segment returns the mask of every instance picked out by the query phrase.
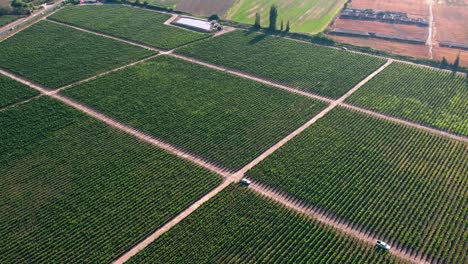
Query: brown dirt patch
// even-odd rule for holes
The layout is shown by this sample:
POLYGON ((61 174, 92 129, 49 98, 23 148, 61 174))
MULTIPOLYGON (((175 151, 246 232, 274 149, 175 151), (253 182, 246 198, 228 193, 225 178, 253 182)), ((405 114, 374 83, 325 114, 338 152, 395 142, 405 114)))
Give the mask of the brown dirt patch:
POLYGON ((434 59, 439 60, 440 60, 444 57, 451 63, 453 63, 458 54, 460 54, 460 65, 467 67, 468 67, 468 51, 464 50, 460 50, 449 48, 445 48, 437 46, 434 46, 433 50, 434 58, 434 59))
POLYGON ((426 40, 428 33, 428 28, 411 25, 395 24, 391 24, 374 21, 367 21, 344 19, 339 19, 334 23, 334 28, 339 28, 344 29, 355 30, 385 34, 397 36, 408 37, 426 40))
POLYGON ((407 13, 409 17, 420 18, 428 18, 429 14, 429 8, 427 0, 352 0, 348 7, 356 8, 380 10, 384 11, 403 12, 407 13))
POLYGON ((429 58, 429 54, 428 47, 424 45, 419 45, 403 43, 384 40, 372 38, 361 38, 338 36, 330 36, 335 40, 339 42, 346 43, 358 46, 366 47, 370 47, 376 49, 386 51, 395 54, 423 58, 429 58))
POLYGON ((468 4, 466 4, 462 1, 458 0, 459 1, 450 1, 451 5, 444 1, 440 1, 436 4, 434 4, 434 14, 435 38, 437 42, 442 41, 449 41, 468 44, 468 4))
POLYGON ((176 10, 178 10, 194 14, 199 15, 207 16, 215 14, 222 16, 229 10, 236 1, 237 0, 183 0, 176 6, 176 10))

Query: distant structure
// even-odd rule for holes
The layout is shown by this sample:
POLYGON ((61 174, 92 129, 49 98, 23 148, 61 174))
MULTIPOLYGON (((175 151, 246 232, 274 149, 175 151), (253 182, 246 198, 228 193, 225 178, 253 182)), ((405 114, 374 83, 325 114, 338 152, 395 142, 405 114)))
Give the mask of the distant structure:
POLYGON ((172 24, 189 29, 204 33, 209 33, 217 31, 221 31, 223 29, 221 25, 216 21, 208 21, 196 18, 182 17, 173 22, 172 23, 172 24))
POLYGON ((452 48, 468 50, 468 44, 459 43, 444 41, 439 42, 439 44, 441 47, 445 47, 452 48))
POLYGON ((429 26, 429 22, 425 19, 421 18, 409 18, 406 13, 400 12, 379 11, 375 11, 371 9, 361 9, 345 8, 340 14, 340 18, 345 19, 365 20, 372 21, 377 21, 387 23, 414 25, 420 26, 427 27, 429 26))
POLYGON ((96 0, 80 0, 80 4, 96 4, 99 2, 96 0))

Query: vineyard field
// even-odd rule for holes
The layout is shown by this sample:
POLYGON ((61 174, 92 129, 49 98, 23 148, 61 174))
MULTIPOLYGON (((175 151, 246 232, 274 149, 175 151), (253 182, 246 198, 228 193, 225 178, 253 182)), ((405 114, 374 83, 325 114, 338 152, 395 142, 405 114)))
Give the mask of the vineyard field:
POLYGON ((276 204, 266 200, 247 189, 232 185, 209 202, 162 236, 152 244, 129 261, 129 263, 257 263, 280 263, 285 262, 306 263, 392 263, 397 262, 388 254, 382 254, 370 246, 336 232, 332 229, 276 204))
POLYGON ((126 44, 45 21, 42 21, 5 40, 0 43, 0 67, 8 70, 50 88, 56 88, 94 75, 128 63, 154 54, 154 52, 126 44))
POLYGON ((171 26, 162 24, 171 17, 170 15, 137 8, 128 7, 116 5, 104 5, 102 6, 80 6, 68 7, 53 15, 49 19, 55 20, 102 33, 152 46, 158 48, 169 50, 185 44, 209 37, 209 34, 204 34, 171 26))
POLYGON ((418 66, 401 63, 393 63, 349 98, 347 102, 381 112, 387 114, 400 117, 429 126, 463 135, 468 136, 468 81, 465 76, 459 75, 454 76, 453 74, 432 69, 423 68, 418 66))
POLYGON ((391 244, 413 249, 446 263, 467 263, 466 249, 468 234, 466 223, 468 179, 468 144, 452 140, 344 109, 335 109, 299 136, 247 173, 249 177, 286 192, 318 208, 347 220, 361 228, 374 232, 391 244))
POLYGON ((0 263, 62 263, 109 263, 147 235, 155 230, 221 182, 218 176, 125 134, 121 133, 54 100, 42 97, 26 104, 0 112, 0 187, 0 203, 3 209, 0 218, 0 263))
POLYGON ((300 42, 246 31, 237 30, 209 40, 197 43, 178 49, 177 53, 234 69, 272 80, 272 81, 290 86, 330 98, 339 98, 368 75, 384 64, 384 60, 368 56, 361 55, 300 42))
POLYGON ((39 94, 40 93, 24 85, 6 77, 0 75, 0 109, 8 106, 22 101, 30 98, 39 94))
POLYGON ((238 169, 252 160, 278 141, 305 123, 327 105, 315 100, 207 68, 168 56, 161 56, 146 62, 102 77, 95 80, 64 91, 65 95, 82 102, 120 121, 213 162, 230 169, 238 169))

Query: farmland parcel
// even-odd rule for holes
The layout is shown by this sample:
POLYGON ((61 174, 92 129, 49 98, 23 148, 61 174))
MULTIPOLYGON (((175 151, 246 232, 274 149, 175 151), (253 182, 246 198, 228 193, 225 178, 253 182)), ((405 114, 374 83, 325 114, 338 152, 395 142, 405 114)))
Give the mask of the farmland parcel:
POLYGON ((376 233, 386 240, 414 249, 448 263, 465 263, 468 234, 466 227, 466 213, 468 209, 466 194, 468 187, 468 155, 468 144, 439 137, 396 124, 342 109, 333 111, 314 125, 249 172, 249 176, 287 192, 325 211, 346 219, 357 226, 376 233))
POLYGON ((253 24, 257 12, 261 15, 263 26, 268 27, 269 10, 272 5, 276 5, 279 11, 278 22, 278 29, 280 26, 280 20, 291 22, 291 30, 295 32, 302 32, 314 34, 323 31, 338 13, 347 1, 345 0, 255 0, 239 0, 231 7, 226 16, 229 19, 244 23, 253 24))
POLYGON ((0 42, 0 67, 8 70, 50 88, 56 88, 99 73, 151 55, 155 53, 141 48, 86 33, 63 26, 57 25, 51 22, 42 21, 4 41, 0 42))
POLYGON ((0 263, 56 263, 65 261, 69 263, 92 263, 109 262, 170 219, 218 184, 220 180, 217 176, 196 166, 143 143, 127 135, 118 132, 55 101, 43 97, 26 104, 0 112, 0 187, 0 203, 4 209, 0 215, 0 263))
POLYGON ((137 42, 158 48, 169 50, 188 43, 208 37, 208 34, 203 34, 162 24, 172 16, 147 10, 116 5, 104 5, 102 6, 81 6, 67 7, 49 18, 55 20, 77 26, 137 42))
POLYGON ((363 87, 351 96, 348 100, 351 103, 388 114, 401 117, 430 126, 468 136, 468 84, 466 77, 432 69, 422 68, 418 66, 399 63, 394 63, 387 68, 370 81, 363 87))
POLYGON ((156 137, 185 149, 231 169, 236 169, 252 160, 275 143, 299 127, 322 109, 325 104, 252 81, 247 80, 166 56, 162 56, 147 62, 110 74, 88 83, 66 90, 65 94, 85 103, 98 110, 156 137))
POLYGON ((22 84, 1 75, 0 76, 0 109, 5 107, 19 102, 30 98, 34 96, 39 94, 38 92, 22 84))
POLYGON ((300 89, 327 97, 336 98, 341 96, 384 63, 384 60, 328 48, 271 36, 244 31, 235 31, 212 39, 181 48, 177 53, 196 58, 215 64, 220 65, 265 78, 300 89))
POLYGON ((248 190, 237 186, 230 186, 211 201, 161 237, 129 262, 132 263, 257 263, 261 262, 268 263, 285 262, 306 263, 395 263, 391 255, 378 253, 374 248, 342 235, 335 231, 303 216, 270 202, 248 190))

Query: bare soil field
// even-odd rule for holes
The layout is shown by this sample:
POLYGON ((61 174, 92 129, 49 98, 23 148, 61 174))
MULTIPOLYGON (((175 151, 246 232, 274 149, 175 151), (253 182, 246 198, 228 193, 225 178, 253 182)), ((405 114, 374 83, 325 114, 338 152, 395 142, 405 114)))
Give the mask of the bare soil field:
POLYGON ((427 18, 429 15, 429 8, 427 0, 352 0, 348 7, 352 8, 369 9, 398 12, 403 12, 407 13, 409 17, 418 18, 427 18))
POLYGON ((415 57, 424 58, 429 58, 429 54, 428 47, 424 45, 419 45, 413 44, 403 43, 372 38, 361 38, 353 37, 335 36, 331 36, 334 40, 339 42, 346 43, 358 46, 366 47, 370 47, 374 49, 382 50, 396 54, 415 57))
POLYGON ((443 56, 444 57, 448 60, 449 63, 453 63, 459 53, 460 55, 460 65, 467 67, 468 67, 468 51, 464 50, 459 50, 457 49, 434 46, 433 49, 434 60, 442 60, 443 56))
POLYGON ((427 28, 412 25, 396 24, 391 24, 375 21, 366 21, 346 19, 338 19, 335 23, 333 27, 343 29, 363 31, 370 32, 379 33, 397 36, 401 36, 414 38, 419 39, 426 39, 428 34, 427 28))
POLYGON ((183 0, 177 4, 176 9, 182 11, 194 14, 207 16, 215 14, 222 16, 229 10, 236 1, 237 0, 183 0))
POLYGON ((468 44, 468 29, 467 25, 468 15, 468 1, 458 0, 454 1, 438 1, 434 6, 434 28, 435 38, 437 42, 442 41, 448 41, 468 44))

